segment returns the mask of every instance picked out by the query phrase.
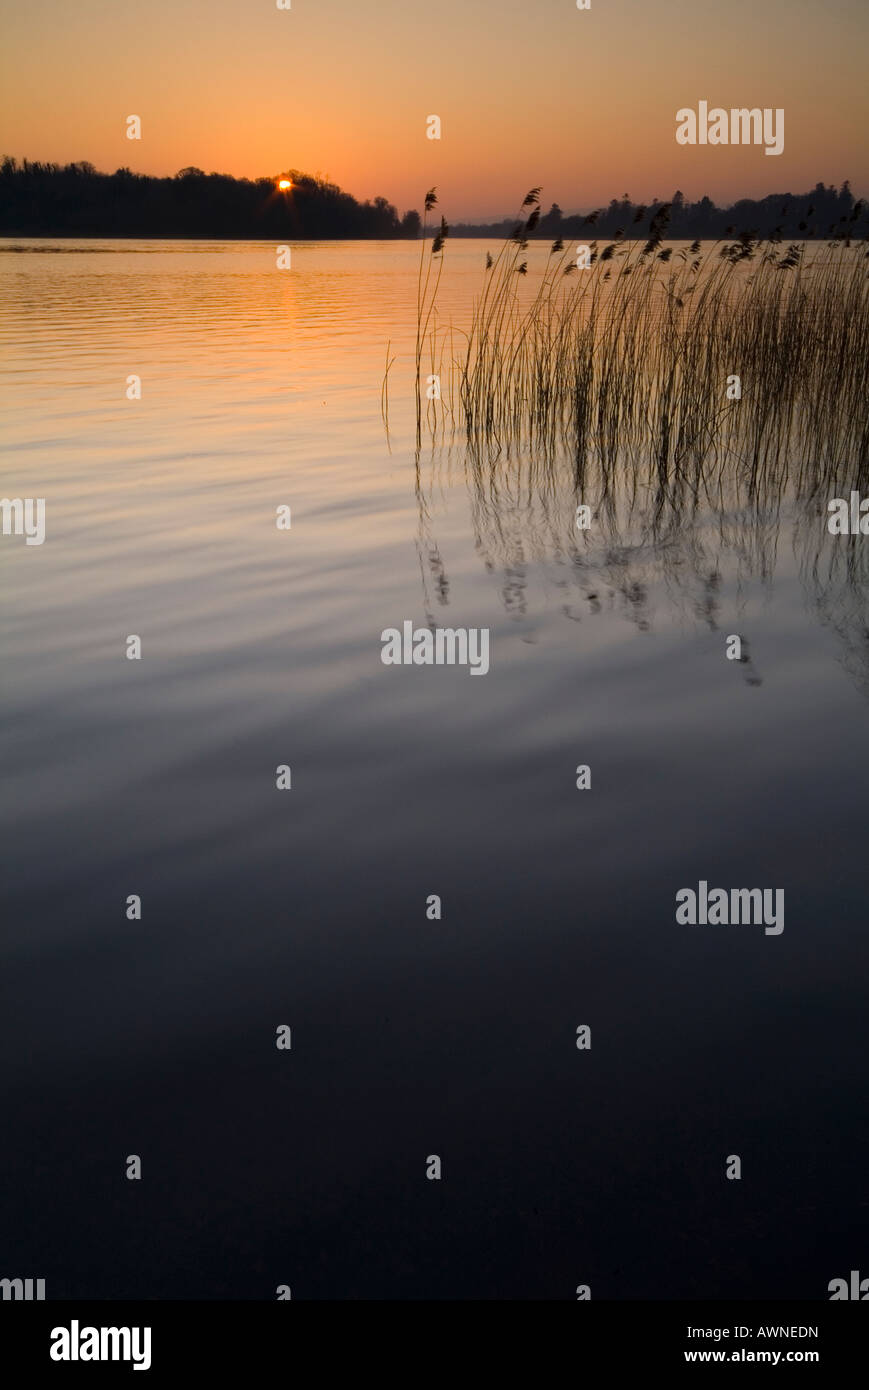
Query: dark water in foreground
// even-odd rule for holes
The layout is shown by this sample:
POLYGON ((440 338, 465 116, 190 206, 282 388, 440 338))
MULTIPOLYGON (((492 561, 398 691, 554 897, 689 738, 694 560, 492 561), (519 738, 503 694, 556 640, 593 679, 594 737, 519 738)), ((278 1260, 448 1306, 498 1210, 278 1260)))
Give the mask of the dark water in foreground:
MULTIPOLYGON (((152 244, 147 255, 116 242, 93 254, 0 255, 6 409, 2 495, 46 498, 46 543, 2 536, 3 842, 0 1277, 45 1277, 48 1298, 271 1298, 286 1283, 296 1298, 573 1298, 580 1283, 596 1298, 826 1298, 828 1281, 867 1264, 866 830, 866 591, 846 582, 820 513, 799 519, 786 496, 762 536, 739 516, 702 514, 679 534, 594 530, 577 551, 570 469, 544 488, 510 465, 475 477, 457 450, 414 458, 408 351, 415 297, 415 247, 335 244, 294 248, 292 272, 278 273, 268 246, 152 244), (382 665, 380 630, 430 616, 437 625, 491 629, 491 671, 382 665), (677 925, 674 894, 705 879, 713 886, 784 888, 785 930, 677 925), (390 452, 379 413, 386 340, 393 342, 390 452), (748 640, 748 663, 725 660, 731 633, 748 640), (124 659, 127 635, 142 636, 142 661, 124 659), (277 765, 292 766, 292 791, 275 790, 277 765), (142 921, 126 921, 127 895, 142 896, 142 921), (142 376, 142 400, 124 399, 128 374, 142 376), (142 1182, 125 1180, 129 1154, 142 1156, 142 1182), (292 531, 275 529, 278 505, 292 506, 292 531), (278 1025, 292 1026, 292 1051, 275 1049, 278 1025), (428 895, 441 895, 443 920, 426 920, 428 895), (592 789, 575 789, 579 763, 591 765, 592 789), (591 1051, 576 1050, 578 1025, 592 1027, 591 1051), (742 1181, 724 1179, 732 1154, 742 1157, 742 1181), (442 1158, 442 1181, 424 1176, 432 1154, 442 1158)), ((485 247, 456 243, 446 293, 467 304, 485 247)))

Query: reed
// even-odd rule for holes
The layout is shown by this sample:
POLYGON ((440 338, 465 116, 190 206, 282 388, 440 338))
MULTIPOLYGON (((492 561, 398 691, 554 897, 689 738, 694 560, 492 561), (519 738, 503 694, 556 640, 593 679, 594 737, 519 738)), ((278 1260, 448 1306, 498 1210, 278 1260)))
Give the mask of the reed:
MULTIPOLYGON (((669 209, 660 207, 650 219, 646 241, 591 242, 591 267, 577 269, 575 245, 531 240, 540 215, 539 189, 533 189, 523 202, 515 229, 494 256, 487 254, 481 289, 470 309, 467 326, 441 327, 436 307, 448 227, 422 247, 417 304, 417 434, 422 430, 422 359, 442 365, 442 400, 428 403, 424 415, 433 434, 462 432, 471 451, 486 457, 526 450, 545 456, 568 451, 581 467, 594 458, 605 467, 626 462, 649 467, 661 482, 694 490, 714 488, 723 471, 737 465, 759 489, 793 464, 794 450, 812 461, 813 486, 822 488, 847 457, 855 482, 864 477, 869 456, 869 252, 861 233, 866 214, 857 203, 845 239, 783 247, 775 236, 760 242, 748 231, 724 242, 676 247, 665 245, 669 209), (728 378, 739 377, 742 398, 728 399, 728 378)), ((426 214, 437 203, 433 189, 426 199, 426 214)))

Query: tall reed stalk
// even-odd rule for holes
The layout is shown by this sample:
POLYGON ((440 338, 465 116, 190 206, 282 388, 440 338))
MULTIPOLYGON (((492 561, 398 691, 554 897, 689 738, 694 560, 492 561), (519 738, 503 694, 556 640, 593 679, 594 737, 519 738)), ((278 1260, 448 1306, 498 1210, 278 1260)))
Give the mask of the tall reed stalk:
MULTIPOLYGON (((710 486, 716 470, 739 458, 753 484, 764 485, 796 447, 807 450, 822 475, 838 466, 845 451, 862 477, 869 462, 869 250, 856 235, 863 208, 857 204, 846 240, 782 247, 774 237, 760 242, 748 231, 722 244, 664 245, 670 210, 665 206, 653 213, 646 241, 590 243, 590 267, 578 268, 575 243, 531 241, 540 216, 539 188, 526 196, 514 231, 495 256, 487 255, 483 286, 470 311, 468 329, 455 328, 466 344, 457 357, 439 322, 436 307, 447 224, 421 254, 418 285, 416 363, 418 442, 423 428, 421 367, 424 354, 434 363, 448 350, 447 393, 426 412, 434 432, 448 415, 458 423, 473 451, 569 450, 579 461, 593 454, 605 462, 643 458, 652 463, 661 483, 678 480, 695 489, 710 486), (536 285, 529 279, 529 264, 542 263, 536 285)), ((434 189, 426 197, 426 215, 437 203, 434 189)))

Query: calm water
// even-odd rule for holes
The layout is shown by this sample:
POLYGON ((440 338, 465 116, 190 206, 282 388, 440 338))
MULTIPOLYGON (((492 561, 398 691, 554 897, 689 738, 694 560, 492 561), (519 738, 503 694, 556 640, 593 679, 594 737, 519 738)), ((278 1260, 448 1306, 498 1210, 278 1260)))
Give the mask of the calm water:
MULTIPOLYGON (((581 1282, 598 1298, 827 1297, 828 1282, 867 1261, 866 843, 867 590, 848 581, 821 514, 800 512, 786 495, 762 525, 724 507, 660 538, 635 513, 576 540, 572 468, 516 460, 470 469, 459 445, 414 453, 412 363, 418 248, 410 244, 310 244, 293 247, 293 270, 278 273, 270 245, 39 242, 49 254, 0 254, 4 383, 3 496, 46 498, 46 543, 0 538, 4 729, 0 1276, 45 1277, 48 1298, 269 1298, 286 1282, 296 1298, 572 1298, 581 1282), (491 629, 491 671, 382 665, 380 631, 405 621, 491 629), (677 926, 675 891, 699 883, 785 889, 785 928, 677 926), (379 405, 388 340, 391 344, 389 440, 379 405), (730 633, 748 640, 749 662, 725 660, 730 633), (125 920, 127 895, 142 895, 142 922, 125 920), (128 1154, 142 1156, 143 1181, 124 1179, 128 1154), (143 660, 125 660, 127 634, 142 636, 143 660), (275 790, 277 765, 292 766, 292 792, 275 790), (742 1182, 724 1180, 729 1154, 742 1156, 742 1182), (278 1025, 292 1026, 292 1052, 274 1048, 278 1025), (592 766, 592 790, 575 789, 577 764, 592 766), (124 398, 128 374, 142 377, 142 400, 124 398), (442 921, 426 920, 429 894, 443 898, 442 921), (292 531, 275 529, 279 505, 292 506, 292 531), (439 1184, 424 1177, 430 1154, 444 1163, 439 1184), (591 1025, 592 1050, 576 1050, 578 1025, 591 1025)), ((479 282, 483 243, 451 243, 441 310, 462 316, 479 282)))

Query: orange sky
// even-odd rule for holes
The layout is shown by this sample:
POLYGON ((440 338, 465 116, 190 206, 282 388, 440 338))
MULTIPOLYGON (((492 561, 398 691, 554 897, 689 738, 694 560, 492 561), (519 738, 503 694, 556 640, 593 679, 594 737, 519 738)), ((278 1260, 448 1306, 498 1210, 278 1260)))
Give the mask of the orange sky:
POLYGON ((294 0, 286 13, 270 0, 78 0, 73 4, 0 2, 0 153, 58 162, 85 159, 108 171, 124 165, 145 173, 170 174, 187 165, 239 175, 275 174, 288 166, 326 175, 359 198, 383 194, 405 211, 437 183, 443 209, 452 220, 510 214, 530 186, 542 183, 544 205, 557 200, 566 211, 590 207, 627 192, 639 202, 668 196, 678 187, 691 199, 707 193, 717 202, 850 179, 857 194, 869 192, 865 134, 869 121, 865 60, 869 30, 868 0, 592 0, 590 11, 578 11, 574 0, 294 0), (785 108, 785 145, 781 157, 765 157, 762 147, 687 147, 675 143, 675 111, 703 99, 711 105, 785 108), (134 113, 143 119, 142 141, 125 139, 125 118, 134 113), (426 139, 426 118, 436 113, 443 123, 440 142, 426 139))

